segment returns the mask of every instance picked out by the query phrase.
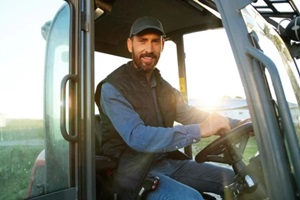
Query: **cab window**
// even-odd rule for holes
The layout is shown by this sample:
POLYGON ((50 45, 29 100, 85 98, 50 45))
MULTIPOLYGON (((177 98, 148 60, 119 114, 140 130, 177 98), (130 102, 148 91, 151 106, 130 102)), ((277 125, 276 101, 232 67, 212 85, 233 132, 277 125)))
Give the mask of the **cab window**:
MULTIPOLYGON (((68 151, 65 151, 65 145, 58 129, 59 125, 57 122, 58 113, 55 107, 59 105, 59 101, 54 103, 53 99, 57 99, 60 90, 59 81, 60 76, 68 71, 68 60, 64 60, 63 56, 68 49, 68 44, 58 46, 54 44, 48 48, 48 54, 52 55, 51 63, 45 63, 46 57, 51 55, 46 55, 46 44, 50 37, 58 37, 54 35, 50 36, 49 31, 55 32, 59 31, 61 27, 54 27, 52 22, 54 17, 57 12, 65 3, 60 0, 50 0, 36 1, 30 0, 17 2, 9 1, 1 1, 0 7, 9 9, 2 9, 0 21, 1 25, 0 35, 1 39, 0 52, 1 56, 0 75, 0 89, 1 93, 0 106, 0 199, 26 199, 30 197, 38 196, 68 187, 68 172, 65 170, 68 166, 65 161, 67 161, 68 151), (53 170, 54 174, 49 175, 49 170, 53 170), (60 66, 55 71, 52 66, 60 66), (47 163, 45 163, 45 157, 47 157, 47 163), (61 155, 60 159, 57 155, 61 155), (45 184, 46 180, 49 184, 45 184)), ((62 12, 63 16, 68 19, 69 13, 67 6, 62 12)), ((62 24, 64 30, 68 30, 68 24, 62 24)), ((63 38, 64 36, 68 38, 68 33, 59 35, 63 38)))

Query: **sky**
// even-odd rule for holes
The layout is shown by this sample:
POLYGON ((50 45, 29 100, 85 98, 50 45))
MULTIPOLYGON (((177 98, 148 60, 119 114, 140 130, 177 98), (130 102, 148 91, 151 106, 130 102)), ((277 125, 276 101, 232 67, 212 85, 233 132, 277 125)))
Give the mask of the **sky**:
MULTIPOLYGON (((0 104, 0 114, 10 117, 26 117, 41 118, 43 114, 43 88, 45 47, 46 43, 41 34, 41 26, 54 17, 55 13, 61 6, 64 1, 60 0, 26 0, 8 1, 0 0, 0 7, 1 16, 0 21, 0 36, 1 40, 0 51, 0 89, 1 93, 0 104)), ((235 97, 238 96, 245 97, 243 90, 225 32, 223 29, 214 31, 207 31, 200 34, 190 34, 185 37, 186 47, 186 61, 188 94, 191 99, 199 98, 213 105, 218 98, 225 96, 235 97), (213 40, 207 39, 209 37, 218 39, 213 40)), ((171 42, 167 42, 159 63, 157 67, 165 78, 175 87, 179 88, 178 74, 177 69, 177 60, 171 59, 176 53, 175 45, 171 42)), ((122 58, 110 58, 96 53, 95 60, 96 83, 106 76, 111 71, 125 62, 122 58), (100 63, 100 59, 102 63, 106 63, 104 68, 100 63)))
POLYGON ((24 1, 20 0, 14 1, 10 1, 0 0, 0 7, 1 16, 0 21, 0 38, 1 42, 0 47, 0 58, 1 62, 0 67, 0 89, 1 93, 0 104, 0 114, 4 114, 8 116, 27 116, 38 117, 42 116, 43 108, 43 83, 45 42, 41 34, 41 26, 47 21, 53 18, 56 10, 62 5, 63 0, 28 0, 24 1))

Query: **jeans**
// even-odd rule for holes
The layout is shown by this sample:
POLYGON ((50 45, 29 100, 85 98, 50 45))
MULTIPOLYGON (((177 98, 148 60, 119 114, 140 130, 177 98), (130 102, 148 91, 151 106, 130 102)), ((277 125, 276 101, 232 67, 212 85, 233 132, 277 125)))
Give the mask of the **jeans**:
POLYGON ((211 164, 205 163, 198 163, 192 160, 171 160, 167 159, 158 163, 151 169, 149 173, 153 176, 159 177, 160 181, 158 187, 155 191, 149 193, 146 200, 202 200, 203 198, 200 193, 205 192, 209 192, 217 194, 222 197, 224 193, 224 187, 229 184, 233 182, 234 173, 231 169, 211 164))

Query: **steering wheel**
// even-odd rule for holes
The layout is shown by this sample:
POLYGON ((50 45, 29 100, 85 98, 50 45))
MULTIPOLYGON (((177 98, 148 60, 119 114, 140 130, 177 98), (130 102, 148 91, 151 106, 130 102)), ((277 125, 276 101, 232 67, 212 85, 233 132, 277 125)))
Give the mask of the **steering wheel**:
POLYGON ((215 162, 228 164, 232 166, 234 171, 236 175, 233 183, 229 187, 233 195, 236 191, 237 199, 267 199, 266 187, 261 169, 259 154, 251 158, 248 165, 243 161, 243 154, 245 150, 249 137, 253 134, 249 134, 253 131, 252 123, 246 123, 233 129, 229 132, 221 136, 208 145, 201 151, 196 155, 195 160, 196 162, 201 163, 206 161, 210 161, 215 162))
POLYGON ((233 165, 239 161, 243 160, 243 154, 245 150, 250 134, 253 130, 252 123, 246 123, 233 129, 229 132, 221 136, 208 145, 201 151, 196 155, 195 160, 196 162, 201 163, 207 161, 222 163, 233 165))

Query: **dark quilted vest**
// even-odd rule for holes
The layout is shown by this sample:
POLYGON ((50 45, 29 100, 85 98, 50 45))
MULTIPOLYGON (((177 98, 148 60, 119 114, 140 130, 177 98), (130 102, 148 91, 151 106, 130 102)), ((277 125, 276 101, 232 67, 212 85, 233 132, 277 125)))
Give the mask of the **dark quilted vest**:
MULTIPOLYGON (((96 92, 95 99, 99 109, 101 117, 101 136, 102 140, 101 144, 102 154, 110 156, 119 159, 119 164, 115 179, 117 180, 117 188, 120 188, 118 192, 122 199, 135 199, 139 185, 144 178, 154 157, 154 154, 144 153, 140 153, 135 151, 126 145, 126 144, 114 128, 110 120, 102 111, 99 105, 102 84, 106 82, 111 84, 130 102, 134 109, 139 115, 146 125, 153 126, 161 126, 158 119, 150 88, 144 73, 134 68, 132 62, 126 63, 128 64, 123 65, 110 74, 108 77, 98 84, 96 92)), ((154 72, 157 84, 156 89, 156 95, 158 104, 163 120, 163 127, 172 127, 176 116, 176 99, 173 87, 162 78, 157 68, 154 72)))

